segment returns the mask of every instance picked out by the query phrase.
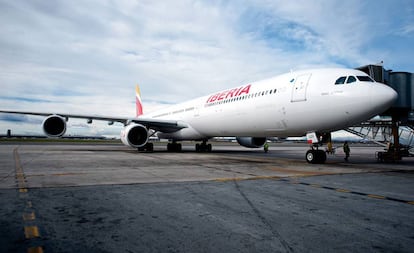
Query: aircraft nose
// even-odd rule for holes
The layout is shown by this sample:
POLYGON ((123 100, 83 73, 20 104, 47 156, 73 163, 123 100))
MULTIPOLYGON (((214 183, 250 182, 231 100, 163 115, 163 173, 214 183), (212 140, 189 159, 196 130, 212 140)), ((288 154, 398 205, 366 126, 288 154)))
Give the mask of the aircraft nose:
POLYGON ((378 107, 384 108, 384 110, 385 110, 392 106, 392 105, 396 100, 398 98, 398 94, 395 90, 388 86, 381 83, 378 83, 378 88, 377 88, 373 98, 374 103, 378 103, 378 107))

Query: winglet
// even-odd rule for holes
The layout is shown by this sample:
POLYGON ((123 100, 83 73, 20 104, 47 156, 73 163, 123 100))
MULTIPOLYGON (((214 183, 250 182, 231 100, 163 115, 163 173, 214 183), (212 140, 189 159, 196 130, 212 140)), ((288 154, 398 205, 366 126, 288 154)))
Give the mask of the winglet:
POLYGON ((143 114, 143 108, 142 103, 140 90, 139 85, 136 85, 136 114, 137 117, 143 114))

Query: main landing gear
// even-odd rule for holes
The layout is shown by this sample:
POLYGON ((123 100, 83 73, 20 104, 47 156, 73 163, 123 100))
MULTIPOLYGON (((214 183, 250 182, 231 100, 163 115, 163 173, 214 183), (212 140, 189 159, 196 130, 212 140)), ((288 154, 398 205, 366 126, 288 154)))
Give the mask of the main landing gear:
POLYGON ((153 143, 147 143, 142 147, 138 148, 138 151, 143 152, 153 152, 154 148, 154 147, 153 143))
POLYGON ((170 152, 180 152, 182 151, 182 147, 181 143, 178 143, 174 141, 172 143, 168 143, 167 146, 167 151, 170 152))
POLYGON ((317 145, 315 150, 314 147, 306 152, 306 160, 308 163, 317 164, 324 164, 327 158, 326 153, 324 150, 319 150, 317 145))
POLYGON ((204 140, 203 141, 200 145, 198 142, 195 146, 196 152, 211 152, 212 150, 212 146, 211 144, 207 144, 207 142, 208 141, 204 140))
MULTIPOLYGON (((207 144, 207 140, 203 140, 203 142, 201 143, 197 143, 195 146, 196 153, 197 152, 211 152, 212 150, 212 146, 211 144, 207 144)), ((172 142, 167 144, 167 151, 170 152, 180 152, 182 151, 182 147, 181 143, 178 143, 175 141, 172 142)))

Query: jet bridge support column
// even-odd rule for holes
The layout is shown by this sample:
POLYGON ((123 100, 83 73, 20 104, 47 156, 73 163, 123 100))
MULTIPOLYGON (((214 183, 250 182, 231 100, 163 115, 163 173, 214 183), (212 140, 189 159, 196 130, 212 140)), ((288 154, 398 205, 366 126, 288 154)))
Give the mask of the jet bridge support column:
POLYGON ((392 153, 393 162, 394 161, 398 161, 402 160, 402 158, 400 150, 400 143, 399 138, 400 140, 399 131, 399 123, 396 118, 394 114, 392 117, 392 130, 394 146, 393 150, 391 150, 387 151, 392 153))
POLYGON ((389 144, 386 151, 384 152, 377 152, 377 157, 378 161, 383 162, 393 162, 400 161, 402 160, 402 156, 400 143, 399 128, 399 119, 398 115, 394 112, 392 114, 392 120, 391 127, 393 139, 393 143, 389 144))

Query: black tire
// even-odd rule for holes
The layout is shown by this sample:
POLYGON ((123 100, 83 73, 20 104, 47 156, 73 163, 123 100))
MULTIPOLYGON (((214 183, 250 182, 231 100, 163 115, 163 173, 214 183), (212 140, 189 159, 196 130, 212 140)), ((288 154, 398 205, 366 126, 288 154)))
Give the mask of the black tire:
POLYGON ((306 152, 306 156, 305 157, 307 162, 313 164, 315 164, 316 163, 315 159, 316 161, 316 156, 314 150, 309 150, 306 152))
POLYGON ((154 148, 154 147, 153 143, 147 143, 146 147, 146 151, 149 152, 153 152, 154 148))
POLYGON ((326 152, 322 150, 317 150, 318 161, 317 163, 321 164, 325 163, 326 159, 327 159, 326 152))
POLYGON ((182 147, 180 143, 168 143, 167 146, 167 151, 170 152, 180 152, 182 149, 182 147))
POLYGON ((327 159, 325 151, 321 150, 308 150, 305 157, 307 162, 313 164, 320 164, 325 163, 326 159, 327 159))

